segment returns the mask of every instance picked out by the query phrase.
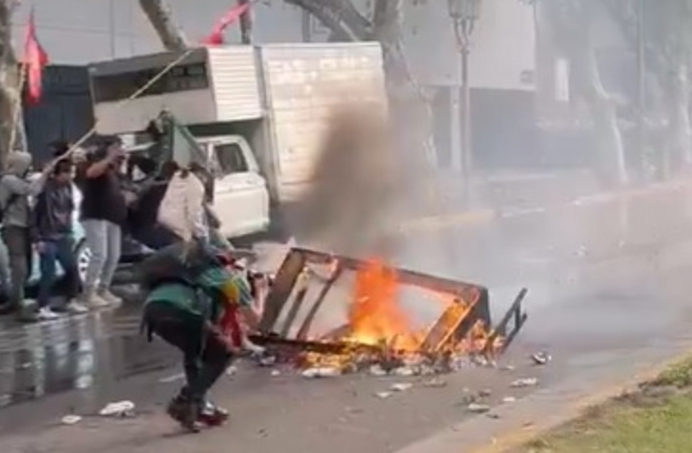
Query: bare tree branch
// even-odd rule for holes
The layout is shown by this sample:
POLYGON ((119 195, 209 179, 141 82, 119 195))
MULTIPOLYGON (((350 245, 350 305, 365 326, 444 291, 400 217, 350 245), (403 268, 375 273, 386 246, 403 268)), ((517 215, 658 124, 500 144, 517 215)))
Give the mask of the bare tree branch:
POLYGON ((169 7, 164 0, 139 0, 140 7, 147 17, 153 27, 166 50, 177 51, 184 50, 189 47, 189 42, 180 28, 173 22, 171 12, 169 7))
POLYGON ((349 41, 360 41, 369 39, 373 32, 371 22, 358 11, 350 0, 285 0, 286 3, 300 8, 311 14, 321 22, 341 39, 349 41))
MULTIPOLYGON (((241 33, 241 43, 246 44, 252 44, 253 24, 252 9, 250 8, 239 18, 241 33)), ((251 0, 236 0, 238 5, 249 5, 251 2, 251 0)))

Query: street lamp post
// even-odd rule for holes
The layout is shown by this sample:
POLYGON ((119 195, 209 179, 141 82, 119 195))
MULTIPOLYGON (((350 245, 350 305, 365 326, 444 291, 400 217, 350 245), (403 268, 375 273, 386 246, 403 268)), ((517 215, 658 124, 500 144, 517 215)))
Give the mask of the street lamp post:
POLYGON ((469 73, 468 69, 470 46, 470 38, 477 20, 480 14, 481 0, 448 0, 449 14, 453 22, 456 41, 459 54, 459 101, 456 106, 458 110, 458 115, 461 125, 459 144, 459 149, 453 150, 452 157, 452 165, 455 171, 461 170, 465 184, 469 183, 472 165, 471 119, 469 73))

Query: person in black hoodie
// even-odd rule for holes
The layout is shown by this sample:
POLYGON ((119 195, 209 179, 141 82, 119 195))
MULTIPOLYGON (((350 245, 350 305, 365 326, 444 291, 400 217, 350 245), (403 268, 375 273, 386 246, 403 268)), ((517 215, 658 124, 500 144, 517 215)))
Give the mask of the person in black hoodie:
POLYGON ((51 290, 56 281, 56 263, 60 264, 65 273, 64 277, 66 282, 67 310, 72 313, 82 313, 87 311, 86 307, 74 301, 79 291, 79 281, 76 256, 74 252, 73 221, 74 206, 72 181, 73 165, 69 158, 65 158, 57 163, 53 172, 47 181, 42 192, 37 198, 33 213, 33 236, 39 256, 40 268, 40 277, 38 297, 38 317, 43 320, 54 319, 59 316, 49 307, 51 290))

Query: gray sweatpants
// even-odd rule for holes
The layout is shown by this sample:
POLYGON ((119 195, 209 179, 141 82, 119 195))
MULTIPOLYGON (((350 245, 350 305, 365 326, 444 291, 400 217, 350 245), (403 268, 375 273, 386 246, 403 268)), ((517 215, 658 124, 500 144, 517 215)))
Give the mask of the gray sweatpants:
POLYGON ((91 219, 82 221, 85 233, 86 243, 91 252, 91 256, 86 274, 86 280, 84 283, 84 289, 86 294, 90 294, 96 291, 108 290, 118 265, 121 253, 121 245, 122 235, 120 226, 105 220, 98 220, 91 219))

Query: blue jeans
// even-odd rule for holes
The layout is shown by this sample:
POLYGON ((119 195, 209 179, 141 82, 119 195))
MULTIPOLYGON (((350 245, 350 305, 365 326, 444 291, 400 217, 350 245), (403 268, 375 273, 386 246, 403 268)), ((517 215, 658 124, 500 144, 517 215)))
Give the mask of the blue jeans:
POLYGON ((77 262, 74 252, 74 240, 70 237, 65 237, 59 239, 44 241, 38 243, 40 275, 38 298, 37 302, 39 307, 44 307, 48 306, 50 301, 51 291, 56 282, 56 263, 59 263, 65 273, 64 277, 66 285, 66 296, 70 299, 76 297, 79 289, 77 262))

